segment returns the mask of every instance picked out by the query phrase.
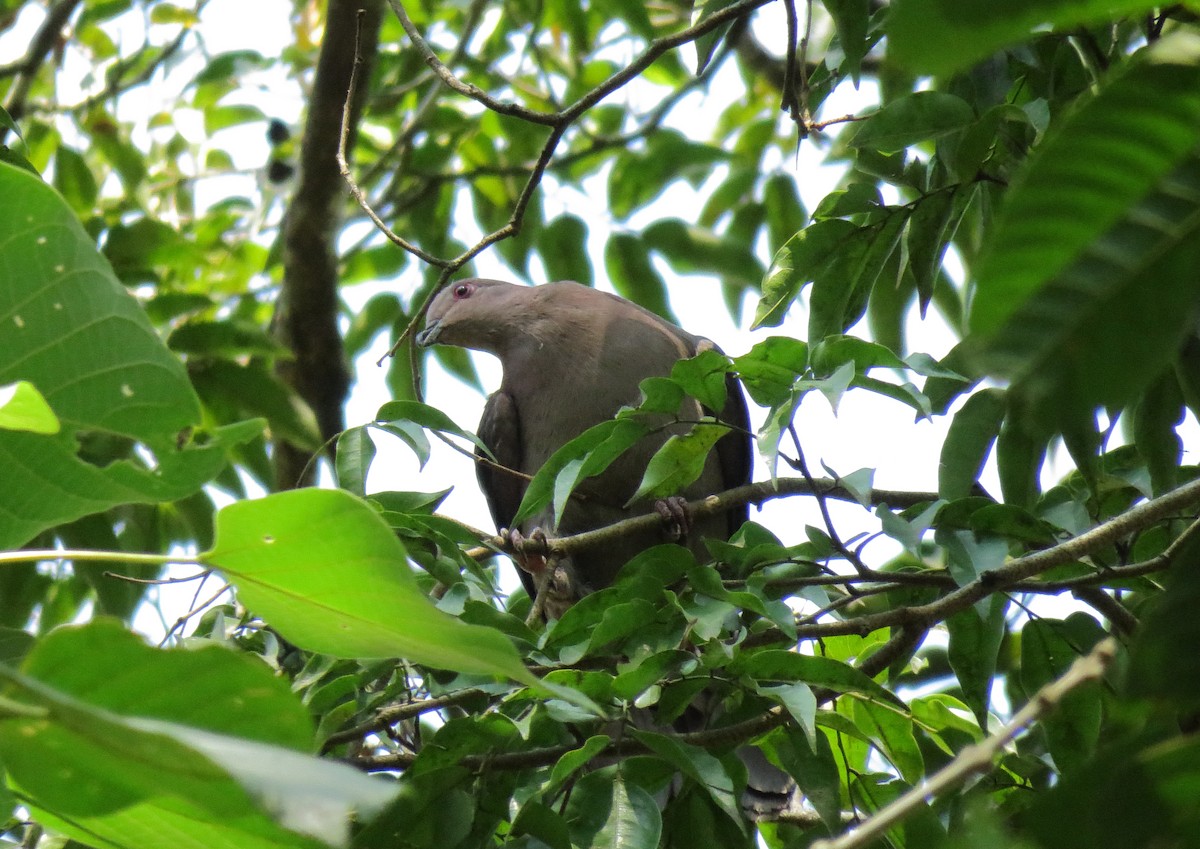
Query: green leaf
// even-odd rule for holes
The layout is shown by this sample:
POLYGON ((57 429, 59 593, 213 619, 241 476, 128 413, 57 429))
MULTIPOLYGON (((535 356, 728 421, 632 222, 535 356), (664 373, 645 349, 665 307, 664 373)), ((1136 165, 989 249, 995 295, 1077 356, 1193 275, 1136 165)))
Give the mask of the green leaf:
POLYGON ((535 799, 531 799, 523 805, 513 821, 511 835, 518 837, 529 835, 552 849, 571 849, 569 829, 561 816, 549 807, 535 799))
POLYGON ((724 280, 745 287, 756 287, 760 281, 764 270, 761 263, 745 242, 728 236, 721 238, 709 229, 688 224, 677 218, 667 218, 655 222, 643 231, 642 238, 646 246, 663 257, 678 273, 716 273, 724 280))
POLYGON ((1160 495, 1176 487, 1183 454, 1183 443, 1176 428, 1183 422, 1185 409, 1177 378, 1173 372, 1167 372, 1151 385, 1134 410, 1134 439, 1139 453, 1143 458, 1150 473, 1155 496, 1160 495))
POLYGON ((658 845, 662 829, 661 813, 652 796, 643 788, 626 780, 619 771, 611 767, 586 774, 574 787, 567 803, 566 816, 571 833, 572 845, 596 847, 600 849, 617 849, 621 847, 635 847, 649 849, 658 845))
POLYGON ((627 507, 644 498, 663 498, 676 494, 702 475, 709 453, 718 440, 730 432, 724 425, 700 423, 684 434, 671 436, 650 460, 638 489, 625 505, 627 507))
POLYGON ((811 687, 805 682, 794 682, 789 684, 775 685, 761 685, 754 688, 757 693, 776 702, 785 708, 807 737, 810 746, 817 746, 816 714, 817 710, 817 701, 811 687))
POLYGON ((300 399, 262 359, 252 359, 246 362, 223 359, 206 359, 189 364, 189 373, 196 390, 207 405, 218 408, 228 405, 235 413, 265 417, 274 436, 284 438, 296 446, 315 453, 321 450, 323 441, 312 409, 300 399))
POLYGON ((178 826, 183 834, 221 836, 221 842, 245 840, 256 846, 346 845, 351 813, 371 814, 387 803, 396 791, 390 783, 365 776, 350 767, 280 747, 165 720, 111 712, 60 691, 36 679, 0 666, 0 677, 7 682, 14 710, 0 725, 0 749, 11 779, 22 789, 33 809, 46 812, 39 819, 90 842, 97 836, 115 838, 123 845, 161 845, 137 840, 133 823, 154 821, 158 828, 178 826), (287 832, 275 826, 262 812, 268 812, 287 832), (321 844, 300 835, 317 837, 321 844))
POLYGON ((304 649, 346 658, 402 658, 440 668, 505 677, 537 685, 506 638, 491 629, 468 625, 437 610, 418 589, 399 542, 378 513, 346 492, 309 489, 279 493, 259 500, 234 503, 218 513, 216 546, 200 558, 218 569, 235 584, 241 602, 271 623, 282 635, 304 649))
POLYGON ((65 146, 61 146, 55 151, 54 172, 54 186, 71 206, 82 215, 91 211, 98 195, 98 186, 95 178, 83 157, 77 151, 65 146))
MULTIPOLYGON (((707 67, 715 51, 729 29, 730 24, 724 24, 700 37, 695 43, 696 57, 696 65, 695 72, 697 76, 701 75, 707 67)), ((716 13, 729 6, 734 0, 705 0, 698 9, 693 9, 692 22, 693 26, 700 24, 716 13)))
POLYGON ((226 104, 211 106, 203 111, 205 131, 209 136, 222 130, 248 123, 258 123, 266 120, 266 115, 257 107, 245 104, 226 104))
POLYGON ((233 320, 225 321, 211 321, 195 320, 176 326, 166 339, 168 347, 179 353, 216 357, 235 357, 247 355, 259 355, 271 357, 287 353, 287 349, 266 330, 254 323, 233 320))
POLYGON ((975 607, 959 612, 946 620, 949 633, 948 659, 961 687, 963 698, 974 713, 980 728, 987 728, 992 686, 996 670, 998 653, 1005 631, 1005 613, 1009 602, 1008 597, 999 594, 988 597, 982 604, 986 604, 986 612, 982 615, 975 607))
POLYGON ((939 463, 938 490, 940 498, 951 500, 965 497, 971 494, 982 470, 992 444, 996 439, 1007 408, 1004 391, 996 389, 984 389, 972 395, 954 416, 942 447, 939 463))
POLYGON ((880 224, 862 228, 840 246, 837 252, 813 276, 813 287, 810 298, 809 329, 809 340, 814 341, 845 332, 863 316, 870 292, 899 239, 906 214, 893 214, 884 219, 880 224))
POLYGON ((763 202, 766 212, 766 221, 768 236, 768 249, 773 255, 799 230, 806 219, 807 215, 796 186, 796 181, 791 175, 775 174, 768 179, 763 188, 763 202))
POLYGON ((564 214, 549 222, 537 235, 538 249, 549 281, 572 280, 588 286, 593 286, 593 272, 587 245, 588 227, 582 219, 574 215, 564 214))
POLYGON ((697 400, 710 411, 718 413, 724 409, 727 395, 727 376, 729 369, 729 359, 715 349, 702 350, 698 355, 689 359, 679 361, 672 367, 671 378, 689 395, 697 400))
POLYGON ((917 784, 925 774, 924 761, 913 733, 913 721, 911 716, 886 705, 859 700, 854 700, 852 706, 855 724, 870 737, 897 770, 903 779, 910 784, 917 784))
POLYGON ((750 329, 779 325, 804 284, 816 278, 824 268, 834 261, 839 251, 845 250, 859 234, 859 227, 838 218, 817 222, 793 235, 776 254, 762 282, 762 295, 750 329))
POLYGON ((1200 242, 1200 158, 1193 153, 1200 139, 1200 36, 1182 32, 1158 42, 1072 115, 1038 150, 1011 189, 988 252, 979 260, 978 285, 970 320, 972 331, 980 335, 976 358, 983 368, 1018 382, 1031 410, 1059 410, 1058 420, 1086 415, 1094 405, 1120 405, 1158 374, 1177 349, 1198 296, 1194 274, 1200 242), (1139 126, 1138 134, 1121 133, 1120 126, 1139 126))
MULTIPOLYGON (((1088 652, 1106 635, 1094 618, 1078 612, 1065 620, 1032 619, 1021 629, 1021 684, 1030 699, 1041 688, 1062 676, 1079 656, 1088 652)), ((1101 694, 1095 684, 1069 692, 1041 723, 1051 755, 1062 774, 1080 770, 1095 753, 1100 737, 1102 714, 1101 694)))
POLYGON ((953 232, 952 220, 956 211, 956 192, 953 188, 947 191, 934 192, 921 199, 909 219, 904 238, 904 244, 908 260, 907 264, 916 285, 922 316, 932 298, 946 249, 953 232))
POLYGON ((60 422, 35 386, 27 381, 20 381, 7 386, 0 385, 0 429, 17 430, 43 434, 55 434, 61 429, 60 422))
POLYGON ((652 311, 673 323, 678 323, 671 312, 665 282, 652 264, 647 246, 640 238, 626 233, 614 233, 606 243, 604 255, 606 270, 618 294, 652 311))
POLYGON ((789 337, 773 336, 755 344, 747 354, 734 358, 733 366, 750 396, 758 405, 774 407, 787 400, 796 381, 806 372, 809 355, 809 347, 804 341, 789 337))
POLYGON ((1200 140, 1200 93, 1195 85, 1200 79, 1200 36, 1178 32, 1142 54, 1062 123, 1037 149, 1012 185, 988 250, 978 263, 979 288, 971 313, 971 329, 980 332, 995 332, 1039 286, 1061 274, 1069 264, 1121 219, 1148 192, 1160 185, 1200 140), (1142 128, 1138 134, 1123 133, 1113 122, 1127 122, 1142 128))
POLYGON ((742 823, 740 803, 734 792, 733 781, 721 763, 714 755, 698 747, 684 744, 676 739, 662 734, 630 729, 629 733, 644 744, 652 751, 699 785, 713 800, 716 805, 734 822, 742 823))
POLYGON ((165 650, 150 647, 116 620, 101 617, 87 624, 61 627, 43 637, 27 657, 21 672, 72 697, 113 713, 149 717, 307 752, 313 745, 312 718, 287 683, 254 656, 234 653, 222 646, 198 644, 185 649, 165 650), (194 691, 203 691, 203 700, 194 699, 194 691), (177 686, 188 681, 189 688, 177 686))
POLYGON ((413 422, 428 429, 461 437, 471 442, 490 456, 491 453, 476 435, 458 426, 442 411, 420 402, 404 400, 395 400, 386 403, 376 412, 375 423, 413 422))
POLYGON ((1200 618, 1194 614, 1200 602, 1200 542, 1191 534, 1173 554, 1175 566, 1167 575, 1164 590, 1156 605, 1148 611, 1131 650, 1130 663, 1125 690, 1130 697, 1164 700, 1190 712, 1200 705, 1200 653, 1180 651, 1180 646, 1190 645, 1190 640, 1200 638, 1200 618))
POLYGON ((998 49, 1027 39, 1035 29, 1048 25, 1064 31, 1113 19, 1151 13, 1160 7, 1145 0, 1018 0, 1000 5, 983 0, 899 0, 891 10, 887 28, 890 58, 917 73, 943 75, 983 58, 998 49))
POLYGON ((431 444, 422 427, 418 423, 400 420, 381 424, 372 424, 374 428, 397 437, 407 445, 417 457, 419 469, 423 469, 430 456, 431 450, 431 444))
POLYGON ((560 758, 553 767, 549 783, 550 788, 560 787, 578 771, 609 745, 611 738, 606 735, 596 735, 588 738, 582 746, 567 753, 560 758))
POLYGON ((904 708, 903 702, 893 694, 861 671, 830 657, 803 655, 783 650, 769 649, 739 656, 728 665, 731 673, 747 675, 760 682, 771 681, 801 681, 813 687, 824 687, 840 693, 855 693, 904 708))
POLYGON ((0 275, 0 327, 5 342, 0 360, 0 385, 28 381, 36 386, 63 425, 56 435, 0 429, 0 514, 0 548, 19 546, 44 529, 121 504, 177 500, 194 492, 226 466, 227 447, 256 435, 261 424, 244 423, 206 434, 202 441, 187 438, 201 419, 200 406, 181 362, 167 350, 135 300, 122 287, 84 229, 60 197, 36 176, 0 163, 0 197, 21 197, 21 203, 0 204, 0 249, 8 273, 0 275), (128 452, 96 458, 95 464, 80 456, 80 434, 133 441, 146 449, 140 458, 128 452))
POLYGON ((900 151, 909 146, 944 135, 967 126, 975 118, 970 105, 959 97, 944 92, 920 91, 901 97, 887 104, 861 124, 849 142, 853 148, 870 148, 887 153, 900 151))
POLYGON ((513 522, 517 524, 553 504, 556 520, 561 517, 570 493, 581 482, 589 476, 602 472, 621 454, 649 432, 649 427, 628 417, 600 423, 564 445, 553 454, 531 479, 513 522))
POLYGON ((365 496, 367 475, 376 450, 367 427, 363 426, 348 429, 340 434, 337 441, 336 458, 337 481, 342 488, 358 496, 365 496))
POLYGON ((813 805, 827 829, 832 833, 842 829, 841 776, 827 735, 821 731, 811 742, 806 734, 790 733, 775 741, 776 751, 808 801, 813 805))
POLYGON ((1034 438, 1020 425, 1007 418, 1001 426, 995 445, 996 461, 1004 503, 1028 507, 1035 504, 1040 493, 1040 472, 1046 449, 1046 442, 1034 438))
POLYGON ((857 87, 860 75, 861 63, 870 46, 868 39, 868 26, 871 6, 868 0, 823 0, 825 6, 835 23, 837 29, 838 41, 845 58, 840 70, 849 75, 857 87))

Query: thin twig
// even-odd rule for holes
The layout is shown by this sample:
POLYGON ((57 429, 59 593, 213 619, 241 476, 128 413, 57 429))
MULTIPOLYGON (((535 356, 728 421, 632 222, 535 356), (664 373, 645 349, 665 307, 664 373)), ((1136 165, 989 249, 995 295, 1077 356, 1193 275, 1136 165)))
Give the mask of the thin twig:
POLYGON ((322 754, 340 743, 354 742, 367 734, 381 731, 392 725, 421 715, 453 706, 480 696, 484 692, 477 689, 467 689, 458 692, 421 700, 405 702, 379 709, 371 719, 356 726, 333 733, 322 743, 322 754))
POLYGON ((226 583, 216 592, 202 602, 197 601, 202 584, 197 588, 197 592, 193 598, 192 607, 184 614, 178 618, 168 631, 164 635, 159 645, 165 645, 178 630, 181 634, 183 628, 191 618, 204 611, 218 599, 232 588, 232 584, 226 583))
POLYGON ((885 834, 888 829, 925 807, 926 803, 977 775, 991 771, 994 761, 1004 748, 1037 721, 1056 708, 1068 694, 1088 683, 1100 680, 1106 672, 1117 652, 1117 641, 1110 637, 1100 642, 1088 655, 1078 658, 1063 676, 1042 688, 999 732, 962 750, 953 760, 924 783, 911 789, 848 832, 836 838, 818 840, 812 844, 812 849, 856 849, 871 843, 885 834))
POLYGON ((802 475, 806 482, 813 486, 814 494, 828 535, 836 552, 849 562, 859 574, 866 574, 870 571, 862 561, 856 552, 852 551, 841 539, 835 527, 827 505, 826 494, 816 487, 807 465, 794 423, 789 423, 788 430, 796 452, 796 460, 787 460, 788 464, 794 466, 802 475))
POLYGON ((358 14, 354 61, 346 98, 343 109, 341 129, 336 156, 340 174, 347 183, 354 199, 380 231, 393 243, 433 266, 443 268, 449 265, 448 261, 435 257, 392 231, 373 210, 364 193, 354 178, 347 160, 347 146, 359 74, 363 61, 360 49, 361 39, 361 29, 364 13, 361 9, 358 14))

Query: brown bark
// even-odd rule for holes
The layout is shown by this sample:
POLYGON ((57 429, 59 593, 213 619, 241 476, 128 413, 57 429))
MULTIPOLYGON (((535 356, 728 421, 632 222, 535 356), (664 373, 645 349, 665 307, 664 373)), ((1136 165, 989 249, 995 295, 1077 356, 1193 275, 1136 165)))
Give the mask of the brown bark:
MULTIPOLYGON (((275 319, 275 332, 295 357, 279 366, 280 374, 314 411, 323 440, 333 440, 344 427, 343 405, 352 380, 338 327, 338 261, 336 241, 348 194, 337 163, 342 115, 357 51, 363 60, 362 79, 368 81, 376 50, 383 7, 382 0, 329 0, 327 19, 301 145, 297 185, 283 223, 284 279, 275 319)), ((308 451, 278 440, 275 445, 276 484, 280 489, 311 484, 315 471, 308 451)), ((353 105, 349 146, 351 146, 369 86, 360 84, 353 105)))

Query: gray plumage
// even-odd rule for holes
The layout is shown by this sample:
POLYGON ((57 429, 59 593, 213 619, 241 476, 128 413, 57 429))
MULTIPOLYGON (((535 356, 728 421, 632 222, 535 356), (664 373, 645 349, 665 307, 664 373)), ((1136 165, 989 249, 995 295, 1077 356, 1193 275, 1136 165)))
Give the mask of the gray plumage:
MULTIPOLYGON (((640 382, 647 377, 669 375, 674 364, 713 345, 627 300, 570 281, 527 287, 495 280, 471 279, 454 283, 435 297, 428 310, 426 328, 416 337, 419 345, 448 344, 487 352, 499 357, 504 372, 500 387, 488 400, 477 433, 501 465, 533 476, 558 448, 592 426, 612 418, 621 407, 638 403, 640 382)), ((526 535, 537 527, 550 536, 564 536, 591 530, 653 509, 647 501, 624 506, 635 492, 651 457, 670 435, 688 430, 682 423, 660 430, 640 441, 601 474, 579 486, 556 527, 549 510, 525 520, 517 530, 526 535)), ((718 419, 736 427, 718 441, 698 479, 678 494, 690 500, 750 482, 751 440, 745 400, 739 384, 731 374, 727 381, 727 401, 718 419)), ((559 566, 566 580, 551 579, 548 595, 558 591, 570 597, 558 600, 565 606, 582 594, 611 585, 621 567, 637 553, 664 540, 661 529, 625 536, 613 544, 581 551, 559 566)), ((751 746, 738 750, 749 771, 749 786, 742 804, 750 816, 778 811, 795 802, 795 783, 751 746)), ((497 528, 510 528, 527 485, 525 480, 484 464, 476 464, 479 480, 497 528)), ((748 518, 744 507, 726 513, 699 518, 692 524, 686 542, 703 560, 703 537, 726 539, 748 518)), ((711 413, 690 399, 680 418, 691 421, 711 413)), ((536 588, 531 574, 519 569, 520 578, 532 597, 536 588)))
MULTIPOLYGON (((650 376, 667 376, 676 361, 693 356, 711 343, 622 298, 572 282, 557 282, 531 288, 493 280, 474 279, 457 282, 438 294, 428 309, 426 329, 417 337, 419 345, 450 344, 493 353, 504 367, 501 387, 489 398, 477 432, 501 465, 532 476, 558 448, 593 425, 612 418, 620 407, 638 402, 640 381, 650 376)), ((556 527, 548 511, 522 522, 518 530, 526 535, 537 527, 553 537, 571 535, 649 511, 653 506, 645 502, 624 506, 634 493, 650 459, 672 433, 685 432, 688 425, 676 425, 641 440, 600 475, 582 484, 556 527)), ((689 500, 749 482, 751 449, 745 402, 737 381, 730 375, 726 405, 719 418, 742 429, 720 438, 699 479, 678 494, 689 500)), ((623 564, 640 551, 663 540, 657 529, 580 553, 566 566, 578 594, 610 585, 623 564)), ((510 528, 525 489, 525 480, 480 463, 477 474, 497 527, 510 528)), ((745 507, 726 514, 697 519, 688 536, 688 544, 703 558, 703 537, 726 538, 747 519, 745 507)), ((682 418, 695 419, 705 414, 694 401, 682 418)), ((532 594, 531 577, 522 571, 521 578, 532 594)))

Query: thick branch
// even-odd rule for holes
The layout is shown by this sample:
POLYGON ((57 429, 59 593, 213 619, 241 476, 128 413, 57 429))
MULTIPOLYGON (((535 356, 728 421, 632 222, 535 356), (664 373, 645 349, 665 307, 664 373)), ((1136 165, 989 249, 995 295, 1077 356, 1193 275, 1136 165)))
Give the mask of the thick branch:
MULTIPOLYGON (((274 331, 295 356, 280 367, 281 374, 315 412, 322 437, 331 443, 344 428, 343 405, 351 381, 337 324, 338 300, 338 267, 335 237, 342 218, 344 190, 337 163, 342 111, 356 57, 356 34, 362 14, 362 43, 357 46, 368 72, 375 55, 382 14, 381 0, 331 0, 300 151, 299 178, 283 224, 284 277, 274 331)), ((312 472, 304 472, 310 457, 305 449, 279 443, 276 447, 276 472, 278 485, 289 488, 303 482, 312 472)), ((361 93, 351 108, 355 126, 364 101, 361 93)))

